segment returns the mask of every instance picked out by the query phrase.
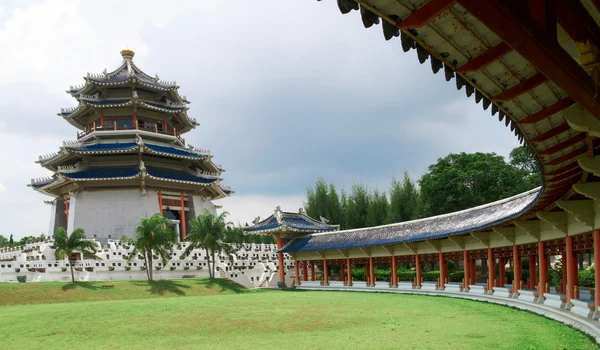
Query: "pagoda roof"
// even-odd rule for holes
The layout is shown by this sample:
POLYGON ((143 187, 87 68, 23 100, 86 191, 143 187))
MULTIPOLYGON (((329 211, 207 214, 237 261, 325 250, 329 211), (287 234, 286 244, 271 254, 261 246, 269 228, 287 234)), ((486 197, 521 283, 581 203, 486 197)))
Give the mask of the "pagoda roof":
POLYGON ((253 226, 244 228, 247 233, 268 233, 280 231, 289 231, 309 233, 314 232, 322 232, 335 231, 339 230, 339 225, 331 225, 315 220, 308 216, 302 211, 298 213, 282 212, 278 206, 274 213, 266 219, 257 223, 253 226))
POLYGON ((153 144, 144 144, 145 149, 147 149, 150 153, 154 153, 159 155, 170 156, 175 156, 180 158, 191 159, 204 159, 208 158, 208 154, 201 154, 195 151, 190 150, 182 148, 168 146, 164 146, 153 144))
POLYGON ((194 175, 187 171, 160 167, 150 166, 146 166, 147 176, 159 180, 163 180, 181 183, 195 184, 208 185, 213 183, 217 183, 221 179, 216 176, 212 175, 200 175, 202 174, 194 175))
POLYGON ((307 252, 340 249, 365 248, 375 246, 398 244, 436 239, 473 232, 510 221, 518 217, 531 208, 535 206, 542 192, 542 188, 540 187, 509 198, 465 210, 427 218, 387 225, 341 231, 332 233, 314 234, 296 238, 280 251, 289 253, 298 252, 307 252))
POLYGON ((80 170, 63 170, 58 172, 64 177, 73 180, 115 180, 132 179, 137 177, 141 171, 138 165, 132 165, 130 166, 92 166, 88 168, 80 170))
POLYGON ((139 147, 137 143, 133 142, 127 143, 99 143, 90 145, 70 146, 65 146, 66 149, 72 152, 82 154, 90 154, 113 153, 123 153, 133 151, 139 147))

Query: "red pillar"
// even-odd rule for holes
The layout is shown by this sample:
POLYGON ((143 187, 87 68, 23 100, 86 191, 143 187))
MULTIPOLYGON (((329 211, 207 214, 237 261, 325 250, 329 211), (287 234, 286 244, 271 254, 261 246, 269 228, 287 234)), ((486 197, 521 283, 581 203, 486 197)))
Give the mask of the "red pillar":
POLYGON ((138 124, 137 115, 135 114, 133 114, 133 124, 135 129, 138 129, 138 124))
POLYGON ((186 224, 185 209, 185 205, 184 194, 182 191, 180 194, 180 202, 181 210, 180 215, 181 231, 182 229, 181 236, 181 241, 185 240, 186 236, 186 224))
POLYGON ((538 255, 539 275, 540 277, 538 291, 538 297, 543 297, 544 293, 548 292, 547 288, 548 278, 548 262, 546 252, 545 254, 544 242, 540 241, 538 244, 538 255))
POLYGON ((392 287, 397 287, 398 285, 397 265, 397 258, 396 256, 392 256, 391 259, 391 271, 392 277, 391 281, 392 287))
MULTIPOLYGON (((284 262, 283 253, 279 253, 277 254, 278 258, 279 278, 279 287, 282 288, 285 286, 285 269, 284 262)), ((278 250, 282 249, 283 245, 283 240, 279 235, 277 238, 277 246, 278 250)))
POLYGON ((295 261, 295 278, 296 284, 300 285, 301 283, 300 272, 299 267, 300 261, 295 261))
POLYGON ((536 271, 537 268, 536 263, 536 257, 534 254, 530 254, 529 257, 529 279, 528 288, 532 290, 534 289, 537 284, 536 278, 537 280, 536 271))
POLYGON ((164 213, 162 202, 163 202, 162 199, 162 190, 159 190, 158 193, 158 199, 160 211, 160 214, 163 215, 164 213))
POLYGON ((105 127, 105 118, 106 117, 102 116, 100 117, 100 121, 102 129, 106 128, 105 127))
POLYGON ((512 282, 513 288, 513 293, 517 293, 520 288, 521 280, 522 280, 521 271, 521 259, 519 254, 519 250, 517 245, 514 245, 513 248, 514 270, 514 277, 512 282))
POLYGON ((371 286, 375 286, 376 284, 375 272, 373 271, 375 270, 374 265, 374 261, 373 257, 369 257, 369 268, 370 274, 369 272, 371 286))
POLYGON ((494 284, 495 286, 495 261, 493 255, 493 250, 492 248, 488 248, 488 290, 493 290, 494 284))
POLYGON ((577 281, 577 263, 576 254, 573 248, 573 238, 574 237, 570 236, 566 238, 567 273, 567 291, 566 302, 569 303, 571 299, 577 299, 576 291, 577 281))
POLYGON ((326 286, 329 284, 328 268, 327 264, 327 260, 325 259, 323 259, 323 285, 326 286))
POLYGON ((561 287, 561 293, 566 294, 567 273, 567 260, 566 249, 564 250, 561 256, 561 265, 562 275, 561 284, 560 289, 561 287))
POLYGON ((302 264, 302 280, 304 281, 308 281, 307 261, 303 261, 302 264))
POLYGON ((346 285, 345 280, 344 266, 344 262, 340 262, 340 281, 344 282, 344 285, 346 285))
POLYGON ((311 277, 311 281, 316 281, 315 270, 315 266, 313 261, 311 261, 310 264, 311 277))
POLYGON ((440 274, 438 287, 440 288, 444 288, 446 282, 447 268, 447 263, 444 258, 444 254, 440 252, 439 254, 439 258, 440 274))
POLYGON ((420 288, 421 286, 422 279, 421 274, 421 269, 420 258, 419 254, 416 254, 415 257, 415 261, 416 277, 416 281, 415 288, 420 288))
POLYGON ((347 286, 352 286, 352 274, 351 259, 347 257, 346 262, 347 284, 347 286))
POLYGON ((593 241, 594 247, 593 245, 595 279, 594 300, 595 304, 594 313, 597 313, 600 305, 600 230, 595 230, 593 233, 593 241))
POLYGON ((465 288, 465 289, 469 287, 470 274, 469 267, 470 264, 467 250, 466 249, 463 253, 464 267, 464 275, 463 288, 465 288))
POLYGON ((506 262, 504 257, 500 257, 498 262, 499 268, 498 267, 499 272, 498 281, 498 287, 504 287, 505 283, 506 285, 505 268, 506 262))

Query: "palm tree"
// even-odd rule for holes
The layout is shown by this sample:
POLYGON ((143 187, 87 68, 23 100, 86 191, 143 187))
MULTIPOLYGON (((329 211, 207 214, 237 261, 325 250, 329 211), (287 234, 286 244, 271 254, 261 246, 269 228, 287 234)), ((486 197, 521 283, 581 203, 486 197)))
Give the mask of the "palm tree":
POLYGON ((204 249, 207 255, 208 259, 209 277, 214 277, 215 273, 215 253, 224 253, 229 256, 235 250, 234 246, 226 242, 229 238, 237 235, 228 227, 231 223, 224 221, 229 212, 222 212, 220 215, 216 216, 210 212, 205 208, 203 213, 190 221, 188 226, 190 230, 185 240, 190 243, 183 252, 182 259, 190 255, 194 249, 204 249))
POLYGON ((86 259, 90 259, 101 260, 96 254, 98 245, 94 240, 86 240, 84 230, 80 228, 75 229, 69 236, 63 227, 58 227, 54 235, 54 244, 55 252, 54 252, 56 259, 62 259, 67 258, 69 262, 71 272, 72 282, 75 282, 74 277, 73 266, 76 259, 73 259, 74 253, 80 253, 86 259))
POLYGON ((122 237, 121 241, 130 244, 133 248, 126 259, 129 261, 135 256, 141 253, 144 259, 146 266, 146 272, 149 281, 153 280, 153 252, 155 252, 161 259, 164 266, 171 258, 174 247, 177 242, 177 235, 172 229, 172 222, 158 213, 149 218, 142 218, 141 223, 136 230, 136 235, 134 239, 122 237))

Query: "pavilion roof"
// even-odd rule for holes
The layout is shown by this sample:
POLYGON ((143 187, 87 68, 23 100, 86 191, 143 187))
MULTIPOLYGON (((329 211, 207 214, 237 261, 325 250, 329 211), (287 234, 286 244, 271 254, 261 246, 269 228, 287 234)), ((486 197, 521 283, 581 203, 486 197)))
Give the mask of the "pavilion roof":
POLYGON ((244 228, 247 233, 268 233, 280 231, 289 231, 309 233, 314 232, 322 232, 335 231, 339 230, 339 225, 331 225, 311 218, 302 211, 298 213, 282 212, 278 207, 273 214, 266 219, 257 223, 253 226, 244 228))
POLYGON ((334 232, 311 234, 307 236, 295 238, 280 251, 289 253, 319 251, 338 249, 363 248, 374 246, 397 244, 436 239, 480 230, 488 227, 506 222, 516 218, 536 204, 541 194, 541 188, 537 188, 521 194, 495 202, 461 211, 422 219, 387 225, 334 232))

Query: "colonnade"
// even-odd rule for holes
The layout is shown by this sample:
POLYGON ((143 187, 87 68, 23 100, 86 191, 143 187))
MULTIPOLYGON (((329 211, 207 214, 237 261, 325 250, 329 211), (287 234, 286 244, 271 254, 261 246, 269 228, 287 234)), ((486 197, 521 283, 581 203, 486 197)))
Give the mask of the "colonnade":
MULTIPOLYGON (((399 263, 414 263, 416 276, 412 282, 413 288, 421 288, 423 283, 422 270, 422 262, 435 262, 439 263, 440 273, 436 286, 441 290, 449 283, 448 260, 463 260, 464 270, 461 286, 463 290, 467 290, 477 284, 476 266, 475 261, 479 259, 486 260, 488 277, 485 286, 488 294, 492 294, 495 288, 502 288, 507 285, 506 266, 512 260, 513 272, 512 293, 527 290, 537 291, 537 299, 543 300, 544 294, 550 292, 549 272, 551 256, 562 256, 562 278, 556 292, 564 294, 567 305, 574 299, 579 299, 578 274, 578 253, 593 253, 595 266, 600 263, 600 229, 590 234, 586 234, 548 241, 540 241, 532 244, 514 245, 510 247, 488 248, 484 250, 465 250, 461 252, 440 252, 436 254, 419 254, 398 256, 378 257, 373 256, 341 259, 323 259, 318 261, 323 265, 321 284, 327 286, 330 282, 329 266, 338 264, 340 269, 340 279, 345 286, 352 286, 354 282, 352 276, 352 267, 359 264, 365 266, 365 281, 367 287, 372 287, 383 281, 376 281, 375 272, 375 265, 390 264, 391 277, 388 282, 390 288, 398 288, 399 282, 397 268, 399 263), (529 276, 522 275, 522 257, 529 259, 529 276)), ((296 261, 296 284, 301 285, 303 281, 316 281, 315 268, 315 260, 307 261, 296 261)), ((594 301, 596 311, 598 310, 600 299, 600 288, 595 288, 591 297, 594 301)), ((600 269, 595 269, 595 286, 600 286, 600 269)))

